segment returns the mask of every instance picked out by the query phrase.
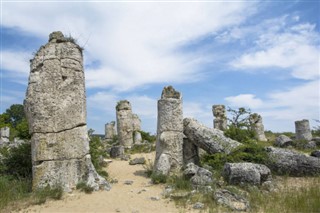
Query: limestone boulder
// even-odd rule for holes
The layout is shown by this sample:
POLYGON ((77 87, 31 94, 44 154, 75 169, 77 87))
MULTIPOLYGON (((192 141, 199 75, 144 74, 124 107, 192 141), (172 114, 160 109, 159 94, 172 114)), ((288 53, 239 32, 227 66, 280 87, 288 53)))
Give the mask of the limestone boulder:
POLYGON ((267 147, 266 150, 269 156, 269 160, 267 166, 274 172, 281 175, 285 175, 287 174, 291 176, 314 176, 320 174, 320 159, 303 154, 293 150, 271 147, 267 147))
POLYGON ((224 166, 223 171, 223 175, 225 179, 229 184, 236 185, 242 185, 246 184, 259 185, 266 181, 270 181, 272 178, 270 169, 266 166, 261 164, 247 163, 226 163, 224 166))
POLYGON ((113 158, 122 158, 120 157, 124 156, 125 152, 125 147, 120 145, 119 146, 115 146, 111 147, 110 152, 110 157, 113 158))
POLYGON ((197 146, 200 148, 204 149, 207 153, 211 154, 218 153, 225 153, 229 154, 231 152, 241 145, 242 144, 225 136, 224 135, 223 131, 216 129, 209 128, 205 126, 196 120, 191 118, 185 118, 183 121, 184 128, 184 132, 185 136, 197 146))
POLYGON ((292 146, 293 144, 293 140, 287 136, 285 135, 279 135, 275 140, 275 144, 273 145, 280 147, 285 147, 292 146))

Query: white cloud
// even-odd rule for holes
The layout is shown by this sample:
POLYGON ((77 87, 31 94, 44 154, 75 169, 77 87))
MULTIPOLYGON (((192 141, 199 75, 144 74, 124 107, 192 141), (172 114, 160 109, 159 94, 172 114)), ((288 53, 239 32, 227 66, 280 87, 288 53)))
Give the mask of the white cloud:
POLYGON ((230 106, 235 107, 246 107, 251 109, 255 109, 261 107, 263 104, 262 100, 258 98, 254 97, 256 96, 252 94, 239 94, 241 95, 227 97, 224 99, 228 102, 230 106))
POLYGON ((193 53, 182 53, 176 50, 186 43, 222 29, 240 23, 252 14, 252 2, 238 2, 226 3, 218 2, 196 3, 163 3, 110 3, 103 2, 97 3, 40 3, 36 4, 28 3, 11 4, 6 2, 3 6, 3 25, 9 27, 17 27, 38 36, 48 36, 48 33, 54 30, 60 30, 73 35, 86 50, 87 63, 98 59, 101 67, 87 70, 86 76, 88 88, 110 88, 120 91, 129 90, 142 85, 153 83, 168 83, 187 82, 199 80, 202 76, 197 70, 206 56, 193 53))
POLYGON ((250 28, 245 28, 243 31, 239 30, 242 34, 238 37, 241 38, 249 32, 258 34, 258 38, 256 41, 256 46, 252 48, 249 52, 243 54, 235 60, 230 63, 235 68, 241 70, 250 70, 254 72, 259 72, 259 69, 264 68, 280 68, 280 70, 289 71, 292 77, 300 79, 309 80, 317 79, 320 75, 320 67, 319 62, 320 58, 319 37, 320 34, 315 30, 315 25, 308 23, 293 24, 288 23, 288 16, 284 16, 277 21, 273 18, 272 21, 265 21, 262 26, 250 28), (267 27, 273 24, 271 28, 267 27))
POLYGON ((22 74, 24 78, 25 77, 28 76, 30 70, 29 69, 29 61, 31 56, 30 53, 26 52, 19 52, 11 51, 5 50, 7 51, 1 51, 0 53, 2 58, 2 62, 1 66, 3 70, 7 70, 11 72, 10 76, 11 75, 15 75, 14 76, 19 78, 22 74))

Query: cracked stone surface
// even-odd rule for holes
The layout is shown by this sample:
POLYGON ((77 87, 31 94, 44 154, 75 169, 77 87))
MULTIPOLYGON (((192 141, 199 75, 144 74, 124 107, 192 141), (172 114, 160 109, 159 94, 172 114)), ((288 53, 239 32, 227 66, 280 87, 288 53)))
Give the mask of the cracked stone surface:
POLYGON ((165 174, 174 173, 180 170, 183 165, 183 119, 182 100, 182 95, 171 86, 163 88, 161 98, 158 102, 158 117, 157 132, 156 153, 156 157, 154 167, 154 171, 165 174))
POLYGON ((31 61, 29 82, 24 103, 26 115, 29 123, 29 130, 31 135, 33 174, 33 189, 40 188, 48 185, 53 186, 57 184, 62 186, 65 191, 69 191, 75 188, 78 182, 85 182, 96 190, 100 188, 110 190, 109 183, 104 179, 98 175, 91 161, 91 157, 89 153, 89 140, 87 135, 86 116, 86 107, 85 84, 83 66, 82 49, 76 44, 63 36, 62 32, 52 32, 49 37, 49 42, 40 48, 31 61))

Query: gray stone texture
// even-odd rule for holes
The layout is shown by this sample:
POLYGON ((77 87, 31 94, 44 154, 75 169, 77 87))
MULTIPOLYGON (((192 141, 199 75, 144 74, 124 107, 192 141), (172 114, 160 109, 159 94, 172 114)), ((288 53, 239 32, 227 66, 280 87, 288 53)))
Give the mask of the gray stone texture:
POLYGON ((213 182, 212 173, 208 170, 198 166, 193 163, 188 163, 190 164, 187 164, 186 168, 183 173, 185 176, 190 178, 190 180, 191 184, 195 187, 201 186, 205 186, 209 185, 213 182))
POLYGON ((267 166, 259 164, 249 163, 226 163, 224 166, 223 171, 223 175, 225 179, 229 184, 236 185, 250 184, 255 185, 260 185, 264 182, 266 181, 270 181, 272 179, 270 170, 267 166))
POLYGON ((300 176, 314 176, 320 174, 320 159, 303 154, 293 150, 278 148, 271 147, 267 147, 266 150, 269 156, 269 160, 267 166, 274 172, 281 175, 300 176))
POLYGON ((258 113, 254 113, 250 115, 249 119, 252 130, 255 132, 255 136, 256 140, 261 141, 267 141, 267 139, 264 132, 264 127, 261 115, 257 114, 258 113))
POLYGON ((314 151, 310 154, 310 156, 320 158, 320 150, 316 150, 314 151))
POLYGON ((184 128, 184 132, 185 136, 197 146, 200 148, 204 149, 206 152, 210 154, 219 153, 223 152, 228 154, 242 144, 238 142, 229 138, 225 137, 223 131, 216 129, 209 128, 200 123, 196 120, 191 118, 186 118, 183 120, 184 128))
POLYGON ((216 202, 221 205, 225 206, 233 210, 238 211, 247 211, 250 207, 249 201, 243 197, 239 195, 224 189, 220 189, 220 190, 215 191, 213 196, 216 202))
POLYGON ((172 86, 168 86, 163 89, 162 93, 161 98, 158 102, 158 115, 157 132, 156 153, 156 157, 154 167, 154 171, 165 174, 174 173, 179 171, 183 165, 183 120, 182 101, 182 97, 180 93, 175 90, 172 86))
POLYGON ((69 191, 76 187, 77 182, 85 182, 90 186, 97 190, 100 188, 110 189, 109 183, 97 174, 91 162, 91 158, 89 152, 89 141, 87 136, 86 117, 86 105, 85 86, 83 66, 82 49, 76 44, 63 36, 62 32, 55 32, 50 34, 49 42, 40 48, 31 61, 31 69, 29 78, 29 82, 24 103, 26 115, 29 123, 29 130, 31 135, 33 174, 33 188, 41 188, 47 185, 51 186, 58 184, 62 186, 65 191, 69 191))
POLYGON ((280 147, 285 147, 292 146, 293 144, 293 140, 287 136, 285 135, 279 135, 275 140, 275 144, 273 145, 280 147))
POLYGON ((133 131, 140 131, 141 129, 141 121, 138 115, 136 114, 132 114, 132 119, 133 131))
POLYGON ((185 138, 187 137, 183 138, 183 159, 184 165, 186 165, 190 163, 195 163, 193 164, 199 165, 200 164, 199 149, 196 145, 187 138, 185 138))
POLYGON ((125 147, 126 148, 130 148, 133 144, 133 121, 132 110, 130 102, 126 100, 123 100, 119 101, 116 107, 117 127, 118 138, 119 144, 125 147))
POLYGON ((0 145, 3 145, 9 143, 10 132, 10 128, 8 127, 2 127, 0 130, 0 145))
POLYGON ((309 141, 312 140, 312 136, 310 128, 309 120, 303 119, 305 120, 295 121, 295 134, 296 132, 295 139, 298 140, 305 140, 309 141))
POLYGON ((224 131, 227 129, 227 121, 226 110, 224 105, 213 105, 212 107, 212 111, 215 118, 213 124, 214 124, 214 128, 217 129, 224 131))
POLYGON ((134 143, 134 144, 138 145, 142 143, 142 137, 140 132, 139 131, 135 131, 134 134, 134 139, 133 137, 134 143))
POLYGON ((117 134, 116 133, 115 125, 115 121, 111 121, 110 123, 105 124, 105 139, 108 141, 112 141, 117 134))
POLYGON ((111 147, 110 152, 110 157, 113 158, 120 158, 124 156, 125 152, 125 147, 120 145, 119 146, 115 146, 111 147))

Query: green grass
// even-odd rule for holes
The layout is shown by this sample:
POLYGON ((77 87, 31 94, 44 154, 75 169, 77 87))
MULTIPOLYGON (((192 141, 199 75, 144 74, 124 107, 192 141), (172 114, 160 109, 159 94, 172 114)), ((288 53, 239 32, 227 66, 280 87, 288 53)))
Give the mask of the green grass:
POLYGON ((153 183, 155 184, 166 183, 167 181, 168 176, 161 173, 157 173, 153 172, 150 177, 153 183))
POLYGON ((31 180, 25 179, 15 179, 9 176, 0 176, 0 211, 3 209, 11 202, 23 199, 29 197, 31 194, 31 180))
POLYGON ((41 204, 45 203, 48 199, 60 200, 61 199, 63 195, 63 191, 62 187, 58 186, 53 186, 55 187, 46 186, 48 187, 38 189, 33 192, 33 200, 34 198, 33 204, 41 204))
POLYGON ((94 190, 94 188, 90 186, 89 186, 84 182, 80 182, 76 185, 76 189, 81 190, 79 191, 83 191, 88 194, 92 193, 94 190))

